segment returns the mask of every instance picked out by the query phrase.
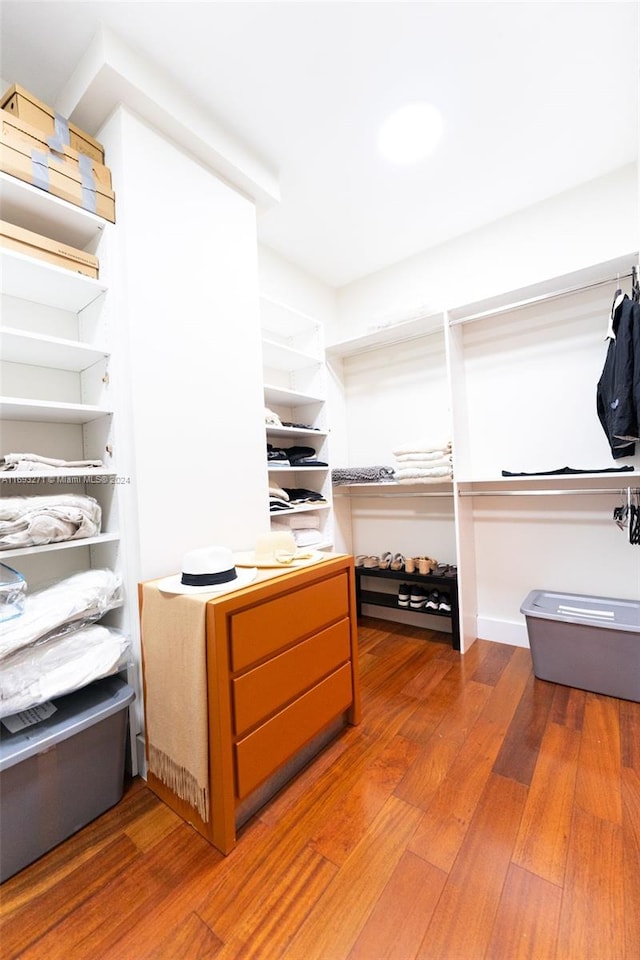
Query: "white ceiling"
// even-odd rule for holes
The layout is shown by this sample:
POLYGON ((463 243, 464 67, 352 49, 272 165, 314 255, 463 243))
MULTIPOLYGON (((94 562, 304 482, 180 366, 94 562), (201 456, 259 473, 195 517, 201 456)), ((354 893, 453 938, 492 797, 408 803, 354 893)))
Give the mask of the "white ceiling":
POLYGON ((638 152, 639 6, 637 2, 295 2, 38 2, 1 0, 0 75, 6 83, 18 82, 49 103, 56 100, 100 22, 159 66, 279 175, 282 202, 259 216, 259 239, 330 285, 338 286, 636 160, 638 152), (395 167, 376 155, 377 126, 389 111, 416 98, 431 101, 444 115, 444 137, 435 156, 412 167, 395 167))

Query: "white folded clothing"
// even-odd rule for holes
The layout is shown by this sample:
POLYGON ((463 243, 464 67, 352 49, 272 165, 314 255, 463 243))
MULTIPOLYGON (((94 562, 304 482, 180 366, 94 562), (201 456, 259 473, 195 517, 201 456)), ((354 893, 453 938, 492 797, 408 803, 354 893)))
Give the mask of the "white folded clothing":
POLYGON ((320 519, 317 515, 311 514, 298 514, 285 519, 279 519, 272 522, 272 528, 276 527, 277 529, 284 530, 307 529, 320 529, 320 519))
POLYGON ((442 466, 430 469, 408 468, 397 471, 396 476, 397 481, 400 482, 407 480, 421 480, 426 478, 439 479, 452 478, 452 469, 450 464, 447 466, 442 466))
POLYGON ((26 452, 24 453, 9 453, 0 458, 0 471, 17 471, 49 473, 54 473, 66 468, 83 468, 90 469, 103 467, 103 463, 100 459, 90 460, 68 461, 61 459, 43 457, 36 454, 26 452))
POLYGON ((100 619, 107 611, 119 605, 121 598, 121 577, 109 569, 92 569, 75 574, 26 596, 22 615, 5 622, 0 633, 0 660, 22 648, 39 641, 66 633, 100 619))
POLYGON ((313 530, 293 530, 292 532, 297 547, 305 547, 312 546, 321 542, 321 536, 319 531, 313 530))
POLYGON ((278 498, 289 502, 289 494, 280 486, 276 482, 271 481, 269 485, 269 496, 278 498))
POLYGON ((446 453, 451 452, 451 441, 439 442, 431 442, 426 440, 424 441, 415 441, 402 444, 391 452, 396 456, 414 453, 426 453, 433 452, 446 453))
POLYGON ((128 638, 103 625, 91 625, 45 642, 29 646, 6 658, 2 663, 2 671, 0 677, 0 717, 5 717, 20 711, 29 709, 50 699, 65 695, 84 686, 93 681, 117 672, 124 665, 125 655, 129 646, 128 638))
POLYGON ((441 460, 446 460, 451 461, 451 453, 443 450, 428 451, 395 455, 396 463, 401 465, 408 464, 418 461, 432 462, 436 463, 441 460))
POLYGON ((60 494, 51 496, 5 497, 0 502, 0 550, 26 546, 36 546, 54 542, 91 537, 100 532, 101 518, 101 507, 94 498, 76 494, 60 494))
POLYGON ((429 460, 421 457, 414 460, 408 461, 402 461, 398 458, 396 470, 396 475, 403 470, 409 469, 412 470, 434 470, 443 467, 452 470, 452 461, 450 457, 441 457, 433 460, 429 460))

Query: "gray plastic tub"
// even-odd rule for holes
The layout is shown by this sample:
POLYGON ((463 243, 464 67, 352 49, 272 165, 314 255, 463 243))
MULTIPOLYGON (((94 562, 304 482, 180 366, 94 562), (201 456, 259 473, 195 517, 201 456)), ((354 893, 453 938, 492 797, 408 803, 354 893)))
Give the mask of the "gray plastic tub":
POLYGON ((0 882, 5 880, 61 842, 120 800, 123 793, 127 721, 127 707, 134 699, 134 690, 118 677, 107 677, 53 702, 58 709, 51 717, 12 734, 0 723, 0 882))
POLYGON ((534 671, 538 678, 628 700, 640 701, 640 602, 606 597, 585 596, 534 590, 527 595, 520 608, 526 619, 534 671))

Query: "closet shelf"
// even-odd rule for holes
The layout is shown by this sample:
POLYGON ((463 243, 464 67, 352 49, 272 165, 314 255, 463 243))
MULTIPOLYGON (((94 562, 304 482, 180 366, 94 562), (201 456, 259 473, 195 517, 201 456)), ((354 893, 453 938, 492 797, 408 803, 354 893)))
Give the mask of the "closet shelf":
POLYGON ((58 198, 44 190, 35 187, 5 173, 0 173, 0 205, 2 209, 2 218, 35 232, 43 234, 80 249, 85 249, 90 245, 95 246, 105 226, 105 221, 96 215, 80 207, 58 198))
POLYGON ((590 265, 580 270, 554 277, 544 281, 483 300, 448 310, 448 325, 466 323, 507 312, 536 303, 572 294, 602 284, 615 281, 630 274, 631 266, 638 261, 638 252, 632 252, 626 255, 604 262, 590 265))
POLYGON ((270 334, 292 339, 300 336, 300 334, 314 335, 318 332, 319 324, 312 316, 262 293, 260 298, 262 304, 266 306, 267 310, 262 310, 263 317, 262 326, 263 336, 268 339, 270 334))
POLYGON ((112 414, 112 410, 92 405, 46 401, 7 397, 0 397, 0 417, 5 420, 62 423, 84 424, 112 414))
POLYGON ((0 271, 2 275, 3 293, 8 296, 77 313, 106 292, 106 286, 98 280, 62 267, 13 251, 0 248, 0 271))
POLYGON ((81 539, 48 544, 39 546, 24 547, 5 550, 0 551, 0 562, 5 558, 18 557, 89 546, 112 542, 116 542, 120 540, 119 534, 113 533, 104 533, 93 537, 81 539))
POLYGON ((295 408, 310 405, 319 405, 325 403, 321 397, 283 388, 276 386, 265 384, 264 389, 265 402, 267 406, 281 405, 291 408, 295 408))
POLYGON ((266 367, 280 370, 293 371, 319 367, 323 363, 321 359, 275 341, 263 339, 262 343, 263 349, 263 361, 266 367))
POLYGON ((0 353, 4 361, 80 372, 109 356, 108 351, 77 341, 40 335, 12 328, 0 328, 0 353))
POLYGON ((315 430, 311 428, 297 427, 282 427, 266 424, 266 432, 268 437, 294 437, 306 436, 323 439, 328 436, 328 432, 321 430, 315 430))
POLYGON ((321 510, 327 510, 330 508, 330 504, 325 501, 315 501, 291 507, 285 510, 279 510, 270 512, 270 518, 274 519, 281 515, 286 516, 297 513, 321 510))
POLYGON ((491 479, 467 479, 455 481, 460 493, 504 488, 542 490, 549 488, 563 488, 582 487, 586 488, 598 486, 610 487, 614 491, 636 483, 640 477, 640 471, 635 470, 621 473, 591 473, 546 475, 515 477, 498 477, 491 479))
POLYGON ((99 468, 89 471, 84 468, 66 468, 52 473, 40 473, 29 471, 0 471, 0 483, 8 483, 27 480, 32 482, 28 486, 35 485, 40 482, 47 484, 62 483, 71 478, 76 483, 79 479, 86 480, 90 485, 93 478, 107 478, 119 476, 116 471, 106 468, 99 468))
POLYGON ((327 345, 326 351, 329 359, 340 358, 345 358, 358 355, 369 350, 374 350, 388 344, 411 340, 437 333, 444 333, 444 317, 442 311, 435 314, 427 314, 383 324, 365 334, 327 345))
POLYGON ((327 466, 277 466, 273 464, 277 462, 268 463, 268 473, 276 472, 283 473, 310 473, 325 472, 330 468, 327 466))

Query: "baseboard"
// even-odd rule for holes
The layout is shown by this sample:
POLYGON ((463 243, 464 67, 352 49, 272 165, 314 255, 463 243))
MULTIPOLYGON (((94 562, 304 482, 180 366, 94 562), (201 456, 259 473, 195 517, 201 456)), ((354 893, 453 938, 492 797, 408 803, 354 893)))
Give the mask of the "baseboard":
POLYGON ((530 648, 526 624, 477 616, 477 638, 527 648, 530 648))

